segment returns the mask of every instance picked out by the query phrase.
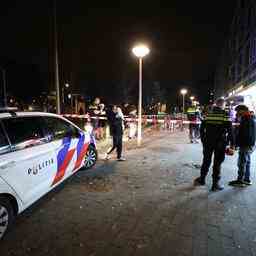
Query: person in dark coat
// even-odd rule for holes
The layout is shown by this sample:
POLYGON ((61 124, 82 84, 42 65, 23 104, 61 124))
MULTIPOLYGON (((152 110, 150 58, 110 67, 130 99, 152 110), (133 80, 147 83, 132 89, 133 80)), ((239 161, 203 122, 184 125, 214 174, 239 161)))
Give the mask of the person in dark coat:
POLYGON ((213 178, 212 191, 222 190, 223 188, 219 183, 221 172, 221 165, 225 158, 226 147, 227 147, 229 143, 232 149, 234 146, 234 140, 232 124, 229 117, 227 112, 224 110, 225 106, 225 102, 223 98, 216 100, 216 106, 212 110, 208 112, 201 124, 200 131, 200 135, 203 146, 203 162, 201 168, 201 175, 194 181, 196 185, 205 185, 205 179, 209 171, 210 166, 212 161, 212 155, 214 154, 213 172, 212 177, 213 178))
POLYGON ((124 117, 121 108, 118 107, 114 105, 112 109, 112 113, 108 113, 108 119, 110 127, 110 131, 113 138, 113 145, 107 152, 105 156, 106 161, 107 160, 110 158, 110 154, 116 149, 117 153, 117 160, 120 161, 125 161, 125 158, 122 157, 122 143, 123 139, 124 121, 124 117))
POLYGON ((234 186, 244 186, 252 184, 250 177, 251 154, 252 154, 255 148, 256 134, 256 125, 255 118, 254 114, 250 112, 246 105, 238 105, 235 109, 237 113, 237 120, 239 121, 239 125, 236 132, 236 145, 239 149, 238 166, 238 176, 236 180, 229 182, 229 185, 234 186))
POLYGON ((109 105, 106 109, 106 114, 107 120, 109 127, 110 131, 110 135, 113 136, 113 131, 112 133, 113 128, 113 124, 115 119, 115 115, 116 115, 113 110, 115 106, 116 105, 109 105))

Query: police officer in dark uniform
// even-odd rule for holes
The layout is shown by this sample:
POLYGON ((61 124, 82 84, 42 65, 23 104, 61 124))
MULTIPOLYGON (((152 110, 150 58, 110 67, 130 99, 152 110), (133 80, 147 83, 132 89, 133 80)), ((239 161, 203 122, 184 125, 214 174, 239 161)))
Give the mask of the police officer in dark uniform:
POLYGON ((200 126, 199 122, 201 121, 201 114, 199 108, 198 109, 195 103, 189 107, 187 111, 187 115, 189 122, 190 120, 189 127, 189 134, 190 142, 193 143, 198 143, 197 139, 199 138, 199 130, 200 126))
POLYGON ((205 118, 202 122, 200 129, 201 140, 203 145, 203 163, 201 167, 201 175, 195 181, 195 185, 205 185, 205 179, 209 171, 210 166, 212 161, 212 155, 214 154, 213 172, 212 177, 213 178, 212 191, 218 191, 224 189, 219 183, 221 171, 221 165, 225 158, 225 151, 228 144, 233 148, 234 142, 234 138, 233 134, 232 123, 227 112, 225 110, 225 102, 223 98, 216 100, 216 106, 212 110, 208 112, 205 118))

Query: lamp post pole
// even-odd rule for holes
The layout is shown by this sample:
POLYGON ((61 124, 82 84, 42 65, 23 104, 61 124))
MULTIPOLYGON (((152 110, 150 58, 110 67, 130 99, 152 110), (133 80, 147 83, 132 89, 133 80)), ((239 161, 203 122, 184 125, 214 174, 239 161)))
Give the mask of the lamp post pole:
POLYGON ((183 94, 183 114, 185 114, 185 94, 183 94))
POLYGON ((58 43, 57 28, 56 5, 57 5, 56 0, 54 2, 54 47, 55 55, 54 53, 55 61, 55 79, 56 97, 56 110, 57 114, 59 114, 61 113, 60 98, 59 74, 59 70, 58 53, 58 43))
POLYGON ((150 51, 148 47, 144 45, 140 44, 132 49, 133 52, 136 57, 138 57, 139 61, 139 90, 138 109, 138 122, 137 139, 137 146, 139 147, 141 146, 142 136, 142 60, 150 51))
POLYGON ((4 107, 7 107, 7 98, 6 83, 6 73, 5 69, 2 68, 3 85, 3 101, 4 107))
POLYGON ((138 128, 137 145, 140 146, 141 146, 142 134, 142 58, 139 58, 139 93, 138 110, 138 128))
POLYGON ((187 89, 181 89, 180 93, 182 94, 183 100, 183 112, 182 110, 184 116, 185 112, 185 96, 187 93, 188 92, 187 89))

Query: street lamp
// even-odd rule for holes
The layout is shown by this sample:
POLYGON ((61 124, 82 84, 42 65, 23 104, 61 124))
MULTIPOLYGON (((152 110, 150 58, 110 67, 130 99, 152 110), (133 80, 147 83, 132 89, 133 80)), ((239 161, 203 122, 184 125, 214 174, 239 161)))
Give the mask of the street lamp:
POLYGON ((138 111, 138 128, 137 141, 137 145, 140 146, 141 146, 141 142, 142 138, 141 133, 142 135, 142 60, 145 56, 149 54, 150 50, 149 49, 146 45, 141 44, 136 46, 132 49, 133 54, 137 57, 139 58, 139 92, 138 111))
POLYGON ((192 102, 194 101, 195 97, 193 96, 191 96, 190 99, 192 102))
POLYGON ((183 115, 185 112, 185 96, 187 93, 188 92, 187 89, 181 89, 180 93, 182 94, 183 98, 183 115))

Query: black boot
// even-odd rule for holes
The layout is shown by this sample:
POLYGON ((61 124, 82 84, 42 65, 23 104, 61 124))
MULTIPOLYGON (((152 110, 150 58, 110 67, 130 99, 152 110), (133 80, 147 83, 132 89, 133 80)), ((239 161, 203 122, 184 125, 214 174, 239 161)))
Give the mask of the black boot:
POLYGON ((214 182, 212 186, 212 189, 211 189, 213 192, 220 191, 224 189, 225 188, 218 183, 219 182, 214 182))
POLYGON ((205 184, 205 178, 202 178, 201 176, 197 178, 194 180, 194 185, 197 186, 204 186, 205 184))

